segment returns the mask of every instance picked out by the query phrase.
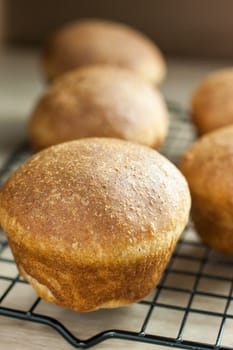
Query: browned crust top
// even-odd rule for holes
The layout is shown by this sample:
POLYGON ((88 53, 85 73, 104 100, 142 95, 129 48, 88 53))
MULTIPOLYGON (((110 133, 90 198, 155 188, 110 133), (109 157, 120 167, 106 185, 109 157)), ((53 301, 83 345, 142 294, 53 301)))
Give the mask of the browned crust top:
POLYGON ((226 68, 219 71, 213 73, 208 76, 197 88, 193 96, 192 101, 192 113, 194 122, 195 122, 200 133, 201 134, 232 124, 233 124, 233 68, 226 68))
POLYGON ((66 74, 57 79, 49 88, 39 101, 32 113, 29 128, 30 138, 33 145, 38 149, 59 143, 85 137, 110 137, 124 139, 156 147, 160 145, 166 135, 168 124, 168 112, 162 96, 159 91, 144 81, 127 70, 122 68, 102 65, 81 68, 66 74))
POLYGON ((140 32, 123 24, 110 21, 93 19, 85 19, 67 25, 62 28, 50 38, 44 50, 43 59, 44 68, 49 79, 51 79, 70 69, 86 65, 99 63, 110 64, 124 67, 134 71, 146 79, 155 83, 161 82, 164 78, 166 69, 164 60, 160 51, 153 42, 140 32))
POLYGON ((126 253, 131 257, 150 253, 154 249, 162 249, 167 239, 176 240, 187 221, 190 204, 190 198, 188 188, 185 180, 177 168, 157 152, 146 147, 123 141, 111 139, 93 138, 70 142, 51 147, 33 156, 13 174, 2 189, 0 197, 0 221, 11 240, 24 245, 24 249, 38 250, 38 254, 47 252, 48 260, 50 255, 57 253, 81 261, 88 260, 92 262, 100 259, 122 259, 126 253))

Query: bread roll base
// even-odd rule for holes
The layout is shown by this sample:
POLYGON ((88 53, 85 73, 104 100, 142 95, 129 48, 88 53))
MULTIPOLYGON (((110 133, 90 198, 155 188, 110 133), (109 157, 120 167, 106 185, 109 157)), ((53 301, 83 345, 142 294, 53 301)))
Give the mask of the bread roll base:
MULTIPOLYGON (((100 308, 114 308, 130 304, 143 299, 157 284, 169 260, 176 245, 178 235, 177 232, 170 235, 171 239, 163 242, 163 248, 159 247, 153 252, 145 258, 144 254, 140 254, 136 257, 134 262, 125 260, 124 264, 117 263, 112 265, 106 264, 86 264, 81 262, 64 262, 64 256, 58 256, 50 257, 43 255, 38 251, 30 250, 26 245, 20 244, 9 238, 9 243, 20 273, 24 279, 28 281, 33 287, 41 298, 49 302, 80 312, 94 311, 100 308), (54 259, 56 262, 56 270, 54 267, 54 259)), ((7 215, 5 215, 6 221, 8 221, 8 232, 12 231, 16 237, 21 231, 19 224, 13 225, 10 224, 11 220, 7 220, 7 215)), ((143 251, 143 247, 138 247, 138 252, 143 251)), ((181 232, 183 227, 179 227, 178 231, 181 232)))

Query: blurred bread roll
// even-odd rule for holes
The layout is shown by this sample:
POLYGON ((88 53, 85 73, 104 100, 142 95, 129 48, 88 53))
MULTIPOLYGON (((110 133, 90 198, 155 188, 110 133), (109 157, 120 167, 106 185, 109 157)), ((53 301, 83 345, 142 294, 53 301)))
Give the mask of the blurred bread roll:
POLYGON ((181 165, 181 170, 187 179, 190 189, 192 197, 192 215, 195 226, 203 241, 212 247, 223 252, 233 254, 233 126, 229 126, 210 133, 200 138, 188 151, 184 156, 181 165))
POLYGON ((163 141, 166 135, 168 127, 168 114, 166 106, 160 92, 142 79, 131 72, 122 68, 104 65, 84 67, 68 73, 62 76, 49 86, 48 89, 39 101, 31 115, 29 126, 29 137, 34 148, 39 149, 63 142, 86 137, 110 137, 123 139, 147 145, 153 147, 158 148, 163 141))
POLYGON ((109 64, 126 68, 131 70, 145 79, 155 84, 161 83, 165 76, 166 72, 166 67, 164 59, 158 47, 147 37, 135 29, 123 24, 105 20, 93 19, 83 19, 67 25, 56 32, 48 41, 43 51, 42 63, 45 75, 48 80, 52 80, 65 72, 82 66, 96 64, 109 64))
POLYGON ((30 282, 40 296, 46 300, 79 311, 89 311, 101 308, 108 308, 126 305, 142 299, 154 288, 167 264, 178 239, 188 220, 190 205, 190 197, 187 184, 183 176, 175 166, 157 152, 147 147, 120 140, 96 138, 70 142, 54 146, 36 154, 18 169, 5 184, 0 195, 0 222, 8 236, 13 253, 20 272, 25 279, 30 282))
POLYGON ((228 68, 215 72, 211 74, 204 80, 201 83, 197 88, 193 96, 192 103, 192 114, 193 120, 197 128, 198 133, 201 135, 222 127, 233 124, 233 68, 228 68))

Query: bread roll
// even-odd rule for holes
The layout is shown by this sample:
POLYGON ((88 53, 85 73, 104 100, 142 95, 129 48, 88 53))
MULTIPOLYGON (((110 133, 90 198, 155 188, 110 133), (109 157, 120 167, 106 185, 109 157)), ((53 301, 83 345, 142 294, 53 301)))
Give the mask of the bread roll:
POLYGON ((187 180, 189 185, 192 197, 192 215, 196 229, 202 238, 204 242, 214 248, 227 253, 233 254, 233 126, 229 126, 210 133, 199 139, 190 149, 185 155, 181 163, 181 169, 187 180))
POLYGON ((228 68, 215 72, 209 75, 197 88, 193 96, 192 103, 192 114, 193 120, 197 128, 199 134, 201 135, 222 127, 233 124, 233 68, 228 68))
POLYGON ((132 71, 148 81, 153 83, 158 84, 164 79, 166 71, 165 63, 162 54, 156 45, 148 38, 138 31, 125 25, 106 20, 90 19, 82 20, 66 25, 54 34, 48 41, 44 49, 42 62, 45 75, 48 80, 52 80, 68 70, 87 65, 98 64, 107 64, 124 67, 132 71))
POLYGON ((187 222, 190 206, 190 196, 186 181, 177 168, 161 155, 150 148, 124 141, 111 139, 94 138, 70 142, 54 146, 36 154, 18 169, 5 184, 0 195, 0 222, 8 236, 10 245, 20 272, 25 279, 30 282, 40 296, 46 300, 77 311, 88 311, 100 308, 109 308, 129 304, 144 298, 158 282, 172 253, 177 241, 187 222))
POLYGON ((158 148, 164 139, 167 132, 168 124, 168 113, 163 99, 159 91, 128 70, 117 67, 99 65, 83 68, 70 72, 59 78, 49 87, 47 91, 40 100, 32 113, 29 128, 29 134, 31 142, 35 149, 39 149, 63 142, 86 137, 110 137, 128 140, 144 144, 153 147, 158 148))

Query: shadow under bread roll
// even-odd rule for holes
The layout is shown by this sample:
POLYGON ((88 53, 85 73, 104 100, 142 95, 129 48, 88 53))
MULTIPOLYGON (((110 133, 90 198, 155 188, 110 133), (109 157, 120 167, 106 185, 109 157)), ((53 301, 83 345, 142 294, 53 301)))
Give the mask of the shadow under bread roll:
POLYGON ((188 182, 192 198, 192 215, 195 226, 203 241, 212 247, 223 252, 233 254, 233 126, 229 126, 207 134, 194 143, 184 156, 181 162, 181 170, 188 182))
POLYGON ((20 167, 7 181, 0 194, 0 222, 6 233, 20 273, 36 290, 39 295, 46 300, 77 311, 89 311, 101 308, 111 308, 129 304, 144 298, 157 284, 169 260, 177 242, 188 220, 190 207, 190 195, 186 181, 177 168, 159 153, 147 147, 120 140, 112 139, 93 138, 70 142, 54 146, 36 154, 20 167))

